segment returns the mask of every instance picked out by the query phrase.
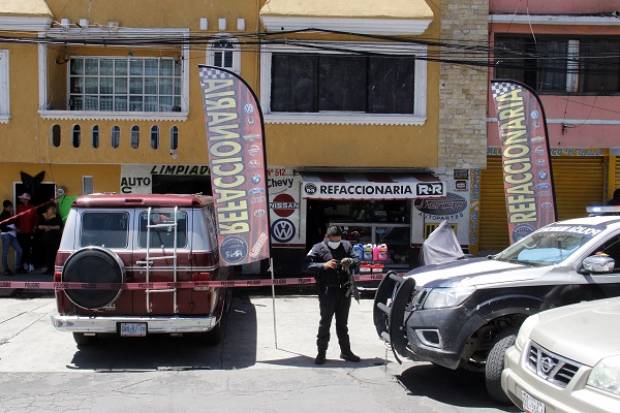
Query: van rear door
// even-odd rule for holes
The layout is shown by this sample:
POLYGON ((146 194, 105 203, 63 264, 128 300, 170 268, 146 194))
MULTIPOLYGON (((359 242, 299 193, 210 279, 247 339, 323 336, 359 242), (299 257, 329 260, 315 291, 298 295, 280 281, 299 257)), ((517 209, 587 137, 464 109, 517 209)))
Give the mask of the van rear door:
MULTIPOLYGON (((175 208, 136 209, 134 248, 133 254, 136 282, 174 282, 175 269, 177 281, 191 281, 191 267, 189 263, 191 250, 189 233, 188 229, 191 228, 191 216, 186 209, 177 209, 175 222, 175 208), (176 254, 176 263, 174 258, 176 254)), ((182 303, 180 290, 170 289, 162 290, 133 290, 133 296, 134 314, 155 315, 165 315, 182 314, 187 312, 182 303)))

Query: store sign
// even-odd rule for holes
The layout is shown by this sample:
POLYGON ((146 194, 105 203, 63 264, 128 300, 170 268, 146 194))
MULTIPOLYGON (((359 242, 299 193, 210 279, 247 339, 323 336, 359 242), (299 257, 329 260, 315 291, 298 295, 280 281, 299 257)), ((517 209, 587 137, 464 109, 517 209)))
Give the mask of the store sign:
POLYGON ((414 201, 415 208, 425 214, 435 217, 443 218, 451 216, 457 216, 463 212, 467 208, 468 204, 467 199, 455 193, 448 193, 446 197, 430 199, 421 199, 414 201))
POLYGON ((307 198, 326 199, 405 199, 411 199, 419 197, 436 197, 445 195, 445 188, 443 182, 425 183, 416 183, 390 182, 386 183, 368 182, 318 183, 309 182, 304 184, 304 193, 307 198))
POLYGON ((472 188, 470 184, 471 171, 463 170, 437 170, 432 173, 446 186, 446 196, 421 198, 414 200, 411 210, 411 243, 417 245, 422 244, 428 234, 428 229, 439 225, 446 220, 454 230, 460 243, 464 245, 470 245, 470 213, 472 205, 470 192, 472 188), (459 179, 467 175, 469 179, 459 179))
POLYGON ((305 242, 305 201, 301 198, 300 189, 302 184, 300 175, 294 172, 291 168, 283 167, 270 167, 267 172, 267 180, 269 195, 269 202, 271 221, 271 229, 272 243, 276 246, 304 246, 305 242))
POLYGON ((239 76, 230 71, 215 67, 200 65, 199 72, 203 100, 212 189, 214 194, 217 223, 218 244, 220 248, 220 265, 225 266, 247 264, 269 258, 269 223, 267 214, 265 150, 262 117, 259 104, 253 91, 239 76))
POLYGON ((502 145, 502 158, 505 195, 510 241, 515 242, 536 230, 556 220, 555 203, 549 145, 543 108, 536 94, 525 85, 511 81, 492 81, 493 98, 497 114, 500 140, 502 145))
POLYGON ((120 192, 124 194, 148 194, 152 193, 153 176, 210 176, 209 166, 205 165, 185 164, 179 165, 157 164, 130 165, 121 165, 120 192))
POLYGON ((270 204, 271 209, 277 216, 282 217, 288 217, 294 213, 299 208, 299 204, 291 194, 286 193, 282 193, 275 196, 270 204))

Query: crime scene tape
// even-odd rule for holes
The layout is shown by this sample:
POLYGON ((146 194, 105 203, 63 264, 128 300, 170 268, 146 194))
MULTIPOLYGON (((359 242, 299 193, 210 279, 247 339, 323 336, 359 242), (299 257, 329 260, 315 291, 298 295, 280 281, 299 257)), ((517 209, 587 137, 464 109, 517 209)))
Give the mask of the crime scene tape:
MULTIPOLYGON (((195 281, 165 282, 133 283, 98 283, 64 282, 45 281, 41 282, 31 281, 0 281, 0 289, 56 290, 125 290, 168 289, 172 288, 183 289, 233 288, 270 286, 299 285, 308 285, 315 284, 316 280, 312 277, 300 277, 297 278, 255 279, 233 280, 195 281)), ((381 281, 386 274, 384 273, 376 273, 374 274, 367 274, 355 275, 354 277, 357 282, 371 281, 381 281)))

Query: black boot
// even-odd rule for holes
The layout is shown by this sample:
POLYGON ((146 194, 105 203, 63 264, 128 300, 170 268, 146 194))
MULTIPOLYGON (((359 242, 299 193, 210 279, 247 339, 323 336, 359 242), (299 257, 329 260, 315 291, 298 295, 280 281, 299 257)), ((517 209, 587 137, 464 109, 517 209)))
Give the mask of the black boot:
POLYGON ((324 350, 319 350, 315 359, 315 364, 320 365, 321 365, 325 364, 326 358, 326 351, 324 350))
POLYGON ((349 349, 350 350, 345 350, 341 351, 340 358, 346 361, 353 362, 359 362, 361 361, 360 357, 356 355, 349 349))

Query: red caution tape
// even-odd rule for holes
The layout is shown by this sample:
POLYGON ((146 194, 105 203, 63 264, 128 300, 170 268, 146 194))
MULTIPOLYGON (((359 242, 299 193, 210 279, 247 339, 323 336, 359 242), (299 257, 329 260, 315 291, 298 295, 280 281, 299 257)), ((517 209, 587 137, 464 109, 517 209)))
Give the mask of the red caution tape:
MULTIPOLYGON (((312 277, 301 277, 298 278, 256 279, 234 280, 196 281, 166 282, 134 283, 92 283, 70 282, 54 282, 10 281, 0 281, 0 289, 56 290, 115 290, 120 289, 125 290, 168 289, 172 288, 183 289, 233 288, 294 285, 306 285, 315 284, 316 280, 312 277)), ((383 279, 385 275, 384 273, 377 273, 373 274, 365 274, 353 276, 357 282, 371 281, 379 281, 383 279)))

